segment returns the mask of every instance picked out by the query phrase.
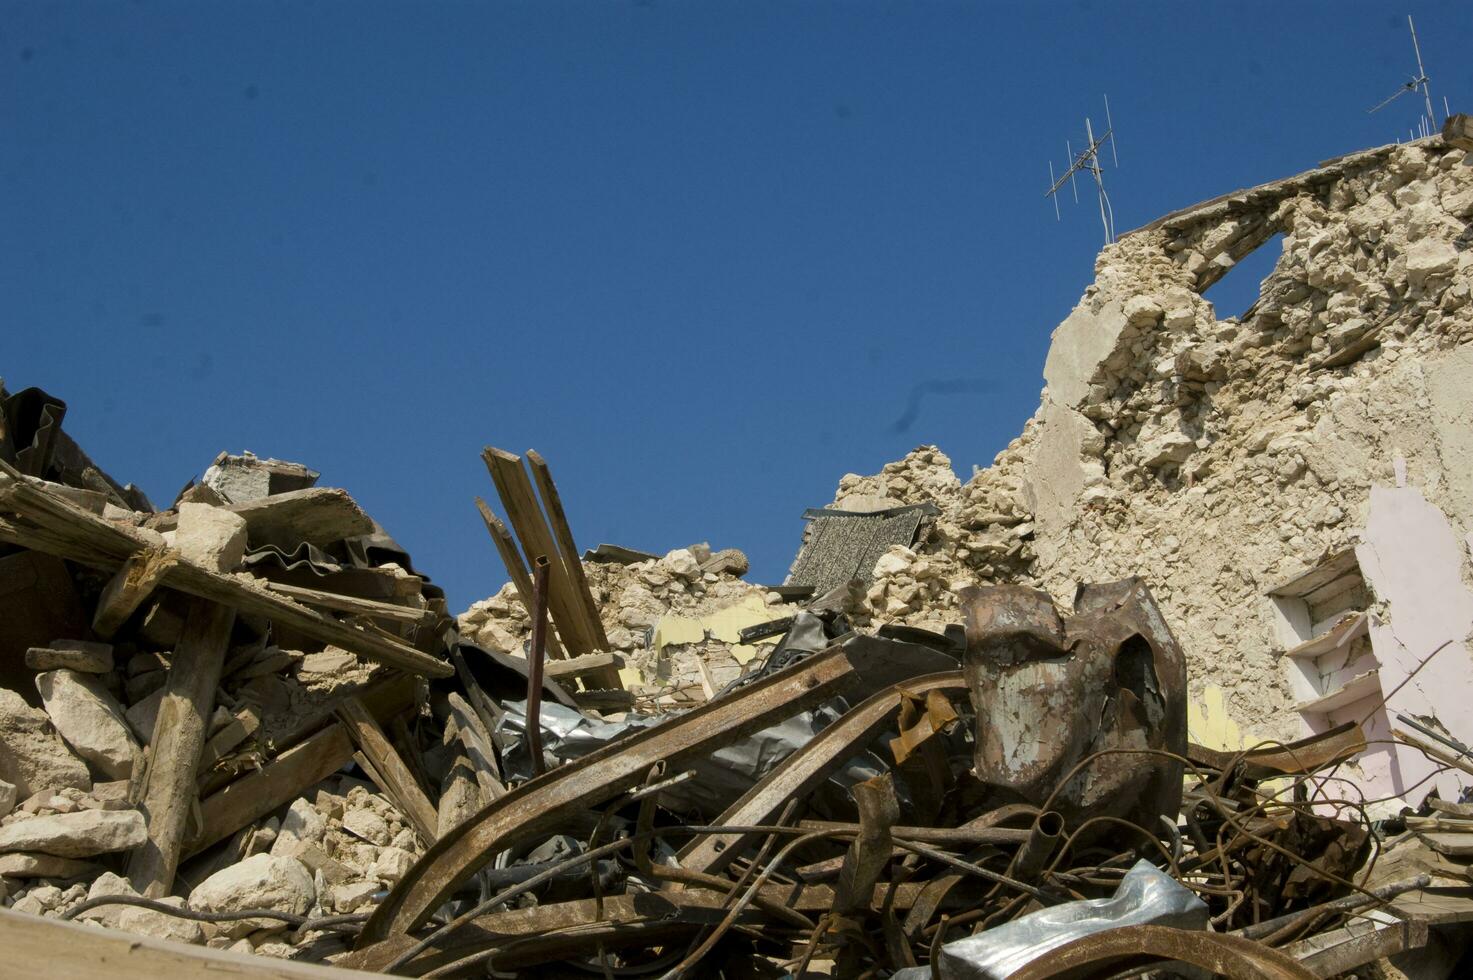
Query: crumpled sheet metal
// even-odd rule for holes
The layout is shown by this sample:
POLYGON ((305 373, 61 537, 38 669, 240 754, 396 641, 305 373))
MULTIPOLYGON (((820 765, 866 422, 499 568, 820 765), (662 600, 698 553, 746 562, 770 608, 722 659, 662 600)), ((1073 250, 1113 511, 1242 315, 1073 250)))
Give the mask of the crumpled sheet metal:
MULTIPOLYGON (((660 793, 660 804, 677 813, 708 816, 721 813, 782 762, 848 711, 847 700, 838 697, 814 709, 798 713, 779 723, 723 746, 707 756, 684 764, 697 775, 660 793)), ((561 763, 587 755, 632 731, 649 727, 666 719, 666 715, 631 717, 615 722, 592 718, 560 705, 544 702, 540 714, 544 751, 561 763)), ((829 786, 811 802, 815 815, 836 815, 825 800, 842 801, 849 787, 879 775, 888 768, 880 758, 866 751, 851 756, 830 778, 829 786)), ((526 727, 525 702, 503 702, 505 711, 499 729, 517 736, 520 744, 509 748, 503 761, 512 774, 525 777, 531 774, 525 746, 520 741, 526 727)))
MULTIPOLYGON (((1180 929, 1205 930, 1210 910, 1191 890, 1142 859, 1128 871, 1112 897, 1070 902, 1042 909, 982 933, 946 944, 941 948, 936 971, 941 980, 1003 980, 1049 952, 1086 936, 1128 926, 1157 925, 1180 929)), ((931 966, 905 969, 894 974, 894 980, 930 980, 931 966)))
POLYGON ((1019 801, 1060 811, 1071 827, 1095 816, 1120 817, 1153 828, 1162 816, 1175 816, 1180 806, 1183 763, 1140 752, 1107 754, 1094 759, 1071 778, 1070 771, 1093 754, 1110 749, 1163 750, 1186 755, 1186 662, 1146 585, 1137 577, 1117 582, 1079 588, 1072 617, 1062 618, 1047 593, 1019 586, 974 588, 963 591, 968 644, 964 667, 977 716, 976 772, 997 806, 1019 801))

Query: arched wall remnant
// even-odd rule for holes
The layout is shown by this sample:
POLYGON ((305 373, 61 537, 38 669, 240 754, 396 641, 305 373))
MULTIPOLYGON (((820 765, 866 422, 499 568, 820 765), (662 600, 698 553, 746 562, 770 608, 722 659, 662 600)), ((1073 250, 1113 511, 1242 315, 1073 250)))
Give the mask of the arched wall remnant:
MULTIPOLYGON (((1193 695, 1219 719, 1213 729, 1249 739, 1299 736, 1305 723, 1288 683, 1269 590, 1354 545, 1366 524, 1372 485, 1395 486, 1397 460, 1404 460, 1406 480, 1446 515, 1463 551, 1462 576, 1471 577, 1464 542, 1473 525, 1473 171, 1466 154, 1434 138, 1350 155, 1295 177, 1229 195, 1160 219, 1101 250, 1093 283, 1053 336, 1040 406, 1019 437, 967 482, 957 481, 937 447, 922 447, 873 477, 845 476, 838 495, 871 494, 908 504, 933 499, 943 510, 932 538, 874 580, 864 606, 875 619, 934 626, 959 620, 950 595, 964 585, 1011 582, 1044 588, 1064 603, 1078 581, 1105 581, 1139 574, 1151 584, 1187 654, 1193 695), (1251 308, 1222 320, 1202 294, 1247 253, 1282 234, 1282 253, 1251 308)), ((1394 623, 1396 610, 1377 598, 1376 615, 1394 623)))

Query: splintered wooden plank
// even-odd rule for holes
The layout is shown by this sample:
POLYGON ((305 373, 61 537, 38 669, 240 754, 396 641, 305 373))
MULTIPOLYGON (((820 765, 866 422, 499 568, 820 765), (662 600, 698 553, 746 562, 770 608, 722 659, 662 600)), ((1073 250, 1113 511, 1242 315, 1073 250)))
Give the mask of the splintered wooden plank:
MULTIPOLYGON (((200 801, 202 829, 185 846, 185 856, 197 853, 287 804, 313 785, 329 776, 352 760, 356 748, 344 723, 333 718, 325 727, 293 744, 262 768, 241 777, 200 801)), ((404 684, 389 684, 363 690, 360 695, 376 718, 388 718, 408 708, 414 699, 411 679, 400 676, 404 684)))
POLYGON ((416 624, 426 620, 432 614, 426 609, 394 604, 275 582, 265 582, 267 588, 309 606, 403 623, 416 624))
MULTIPOLYGON (((449 664, 382 634, 356 628, 252 584, 193 563, 170 549, 176 560, 163 572, 161 584, 174 590, 234 608, 239 613, 268 619, 318 642, 335 645, 369 659, 431 677, 447 677, 455 672, 449 664)), ((0 513, 15 515, 13 519, 0 517, 0 540, 104 570, 114 570, 133 557, 156 547, 136 529, 114 524, 28 482, 12 467, 0 459, 0 513)))
MULTIPOLYGON (((476 496, 475 503, 522 603, 529 615, 534 607, 530 575, 510 532, 482 498, 476 496)), ((548 636, 546 648, 549 658, 563 658, 568 655, 554 636, 548 636)))
POLYGON ((94 633, 104 639, 110 639, 154 591, 162 581, 169 568, 177 559, 173 552, 163 549, 149 549, 131 555, 118 570, 104 588, 97 605, 92 626, 94 633))
POLYGON ((471 706, 458 693, 452 692, 448 698, 453 720, 458 728, 458 736, 465 748, 467 757, 472 766, 482 799, 488 803, 506 794, 508 790, 502 780, 493 742, 489 733, 471 706))
POLYGON ((186 847, 187 853, 196 853, 229 836, 241 828, 257 821, 294 799, 311 786, 326 778, 352 760, 355 748, 344 724, 336 723, 283 752, 264 767, 231 783, 201 802, 202 829, 186 847))
POLYGON ((371 763, 372 779, 414 826, 427 846, 437 838, 438 817, 437 812, 371 713, 357 698, 349 698, 337 706, 337 716, 346 725, 349 736, 371 763))
POLYGON ((569 573, 564 566, 535 497, 527 472, 518 456, 489 446, 482 454, 512 526, 520 542, 529 567, 540 555, 548 558, 551 586, 549 600, 549 609, 565 648, 573 656, 594 652, 594 644, 574 599, 574 591, 569 573))
POLYGON ((1438 853, 1449 857, 1462 858, 1473 857, 1473 833, 1458 831, 1417 832, 1416 836, 1424 843, 1438 853))
POLYGON ((583 609, 595 650, 607 650, 609 644, 581 562, 559 494, 545 459, 534 450, 528 450, 526 457, 543 504, 562 561, 570 576, 577 600, 583 609))
POLYGON ((162 898, 171 893, 188 822, 195 800, 196 776, 234 619, 232 609, 198 599, 192 601, 181 640, 170 662, 163 699, 159 707, 150 744, 150 757, 142 788, 140 804, 147 821, 148 839, 131 853, 127 870, 131 885, 145 897, 162 898))
POLYGON ((270 958, 191 945, 0 909, 0 946, 4 951, 5 974, 16 977, 65 977, 69 980, 156 980, 167 977, 208 977, 220 980, 367 980, 380 975, 342 968, 270 958))
POLYGON ((621 655, 610 652, 601 652, 558 661, 550 661, 544 665, 544 676, 550 679, 559 680, 566 678, 605 674, 611 670, 616 671, 625 664, 621 655))
MULTIPOLYGON (((572 592, 572 602, 595 651, 607 650, 609 645, 596 604, 593 599, 560 497, 545 460, 534 450, 528 450, 527 459, 538 488, 563 566, 567 572, 572 592)), ((610 667, 599 671, 588 679, 589 686, 620 690, 623 685, 617 669, 610 667)))

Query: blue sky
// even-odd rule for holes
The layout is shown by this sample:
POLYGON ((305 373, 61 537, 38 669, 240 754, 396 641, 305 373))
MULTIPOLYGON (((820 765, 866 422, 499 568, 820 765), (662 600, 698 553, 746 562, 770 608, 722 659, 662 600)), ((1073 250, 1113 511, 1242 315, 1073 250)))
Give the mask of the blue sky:
MULTIPOLYGON (((1087 286, 1102 238, 1092 193, 1057 222, 1042 192, 1090 113, 1098 126, 1108 92, 1119 136, 1120 168, 1105 174, 1121 232, 1200 199, 1308 168, 1323 158, 1405 137, 1419 111, 1410 96, 1368 115, 1414 68, 1404 15, 1415 15, 1436 98, 1473 107, 1473 3, 683 3, 4 3, 0 10, 0 373, 12 390, 36 384, 68 400, 67 429, 118 479, 139 483, 161 507, 222 448, 303 461, 355 494, 462 608, 505 580, 470 500, 492 493, 479 448, 537 449, 549 459, 582 546, 607 541, 658 552, 700 540, 749 552, 755 581, 780 580, 800 539, 802 509, 828 502, 842 473, 871 472, 920 443, 940 444, 964 478, 1012 439, 1036 405, 1049 333, 1087 286)), ((1247 304, 1273 256, 1258 255, 1214 294, 1229 313, 1247 304)))

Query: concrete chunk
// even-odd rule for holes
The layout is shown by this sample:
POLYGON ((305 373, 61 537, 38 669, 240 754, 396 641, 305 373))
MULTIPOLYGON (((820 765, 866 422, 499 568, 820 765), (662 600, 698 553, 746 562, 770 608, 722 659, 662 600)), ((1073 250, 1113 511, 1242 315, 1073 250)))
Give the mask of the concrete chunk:
POLYGON ((262 459, 249 452, 238 456, 220 453, 203 475, 201 484, 213 490, 217 496, 229 503, 238 504, 264 498, 270 495, 308 488, 314 484, 320 474, 301 464, 274 459, 262 459))

